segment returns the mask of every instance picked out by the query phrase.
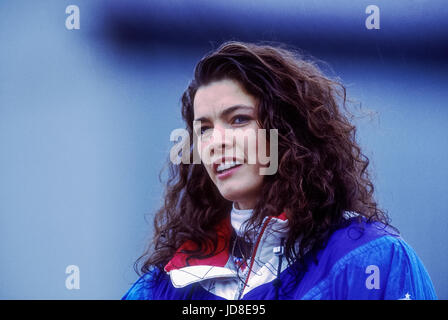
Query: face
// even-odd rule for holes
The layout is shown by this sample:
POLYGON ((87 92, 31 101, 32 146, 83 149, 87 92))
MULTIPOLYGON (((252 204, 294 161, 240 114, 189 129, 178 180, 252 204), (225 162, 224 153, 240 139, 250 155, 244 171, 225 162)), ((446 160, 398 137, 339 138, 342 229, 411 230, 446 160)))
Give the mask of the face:
POLYGON ((222 195, 226 199, 235 202, 237 208, 243 209, 254 208, 263 185, 263 175, 260 175, 260 167, 266 167, 258 162, 258 155, 259 143, 267 143, 258 139, 257 129, 261 129, 257 120, 257 100, 246 92, 237 81, 227 79, 216 81, 201 87, 197 90, 194 101, 194 130, 198 137, 197 144, 199 155, 211 179, 215 184, 222 195), (251 148, 254 144, 257 148, 251 148))

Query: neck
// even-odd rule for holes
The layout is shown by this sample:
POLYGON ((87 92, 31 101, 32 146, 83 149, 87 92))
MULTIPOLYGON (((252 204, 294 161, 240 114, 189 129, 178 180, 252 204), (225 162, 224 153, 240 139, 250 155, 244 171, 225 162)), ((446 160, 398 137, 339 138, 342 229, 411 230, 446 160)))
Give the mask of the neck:
POLYGON ((242 233, 244 230, 244 224, 249 220, 252 215, 253 211, 252 209, 240 209, 236 208, 236 203, 234 203, 233 206, 231 213, 231 222, 232 226, 238 235, 242 235, 242 233))
POLYGON ((238 209, 239 210, 247 210, 252 209, 256 206, 255 205, 253 201, 235 201, 234 204, 234 208, 238 209))

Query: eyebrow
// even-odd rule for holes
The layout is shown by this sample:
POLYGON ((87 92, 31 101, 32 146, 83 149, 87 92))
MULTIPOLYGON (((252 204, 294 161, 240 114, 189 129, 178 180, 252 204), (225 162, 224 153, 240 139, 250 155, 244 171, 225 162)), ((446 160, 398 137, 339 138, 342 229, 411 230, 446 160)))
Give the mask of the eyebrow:
MULTIPOLYGON (((224 117, 239 109, 248 109, 253 110, 254 108, 253 106, 238 104, 239 105, 234 105, 227 108, 220 113, 220 117, 224 117)), ((206 117, 201 117, 199 118, 193 120, 195 121, 208 121, 210 120, 206 117)))

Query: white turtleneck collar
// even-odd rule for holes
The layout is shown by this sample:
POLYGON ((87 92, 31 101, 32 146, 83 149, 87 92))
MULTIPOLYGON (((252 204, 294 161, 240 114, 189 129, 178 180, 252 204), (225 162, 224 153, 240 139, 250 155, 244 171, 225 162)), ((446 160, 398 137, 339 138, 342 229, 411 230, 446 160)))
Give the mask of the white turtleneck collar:
POLYGON ((231 217, 231 222, 233 229, 234 229, 238 236, 242 236, 244 232, 245 223, 249 220, 252 215, 253 211, 253 209, 237 209, 234 202, 232 206, 231 217))

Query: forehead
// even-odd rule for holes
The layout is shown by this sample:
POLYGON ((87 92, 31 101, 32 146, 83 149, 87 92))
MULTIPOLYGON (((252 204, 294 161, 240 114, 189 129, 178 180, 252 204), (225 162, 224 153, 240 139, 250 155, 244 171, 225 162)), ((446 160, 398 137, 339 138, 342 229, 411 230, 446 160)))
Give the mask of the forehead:
POLYGON ((217 113, 230 106, 242 104, 256 107, 256 99, 247 93, 244 89, 237 81, 229 79, 225 79, 223 80, 215 81, 205 86, 201 86, 197 91, 194 100, 194 117, 199 117, 217 113))

